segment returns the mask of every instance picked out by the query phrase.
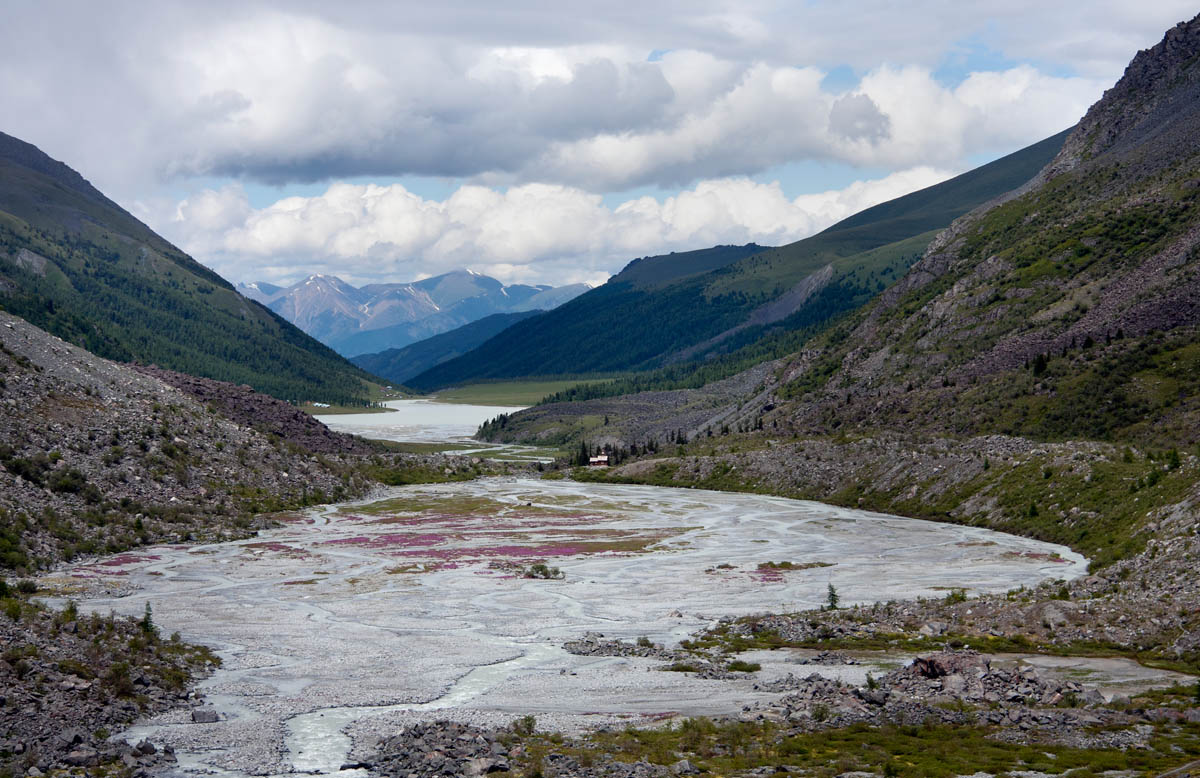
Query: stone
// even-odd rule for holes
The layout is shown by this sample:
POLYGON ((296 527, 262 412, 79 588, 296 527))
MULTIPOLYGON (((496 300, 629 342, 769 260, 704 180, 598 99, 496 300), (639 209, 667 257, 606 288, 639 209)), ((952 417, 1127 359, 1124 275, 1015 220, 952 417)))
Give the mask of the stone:
POLYGON ((98 765, 99 761, 99 755, 95 750, 89 749, 79 749, 69 752, 64 759, 65 763, 71 766, 84 767, 89 767, 98 765))
POLYGON ((942 682, 944 691, 950 694, 962 694, 966 691, 967 685, 966 678, 960 674, 952 674, 944 678, 942 682))
POLYGON ((687 759, 682 759, 670 765, 670 770, 673 775, 693 775, 697 774, 701 771, 687 759))
POLYGON ((199 708, 193 710, 191 716, 193 723, 215 723, 219 721, 219 717, 216 711, 208 708, 199 708))
POLYGON ((469 776, 477 776, 492 772, 499 771, 494 760, 487 757, 480 757, 467 760, 464 772, 469 776))
POLYGON ((87 737, 83 731, 77 728, 69 728, 59 733, 59 741, 66 745, 73 745, 82 743, 86 741, 87 737))

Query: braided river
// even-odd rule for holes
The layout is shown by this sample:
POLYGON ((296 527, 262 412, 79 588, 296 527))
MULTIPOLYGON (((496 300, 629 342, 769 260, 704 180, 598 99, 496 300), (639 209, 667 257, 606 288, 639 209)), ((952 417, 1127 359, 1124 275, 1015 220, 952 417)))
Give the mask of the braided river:
MULTIPOLYGON (((561 646, 590 632, 630 640, 643 636, 670 646, 724 617, 820 607, 833 585, 843 604, 945 595, 950 589, 992 593, 1085 573, 1087 561, 1067 548, 976 528, 933 523, 774 497, 641 486, 593 484, 525 477, 391 488, 369 500, 325 506, 288 516, 282 526, 244 541, 202 546, 152 547, 79 566, 60 574, 111 582, 111 595, 85 600, 80 609, 140 616, 148 602, 161 631, 214 647, 224 663, 200 685, 216 723, 194 723, 188 710, 166 713, 120 735, 129 740, 146 737, 176 749, 179 775, 363 775, 365 771, 341 768, 356 751, 413 719, 449 718, 497 726, 532 713, 541 727, 573 731, 601 725, 641 724, 676 715, 735 714, 746 704, 770 697, 753 689, 753 680, 705 680, 680 672, 660 672, 650 659, 572 655, 561 646), (537 563, 562 569, 562 580, 522 578, 521 569, 537 563), (799 568, 783 571, 758 566, 783 560, 799 568)), ((392 439, 456 439, 502 409, 455 406, 429 430, 429 405, 400 400, 400 414, 326 418, 333 428, 392 439)))

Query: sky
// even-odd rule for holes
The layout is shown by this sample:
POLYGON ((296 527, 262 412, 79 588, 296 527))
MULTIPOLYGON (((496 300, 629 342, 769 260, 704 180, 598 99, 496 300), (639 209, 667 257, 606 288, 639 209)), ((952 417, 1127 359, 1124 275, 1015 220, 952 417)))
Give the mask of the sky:
POLYGON ((1169 27, 1196 14, 1191 3, 1172 0, 926 0, 656 1, 609 4, 568 0, 393 2, 232 0, 123 2, 5 0, 5 23, 0 30, 0 128, 72 166, 135 216, 231 281, 293 282, 313 273, 335 274, 352 283, 414 280, 465 267, 510 283, 601 283, 635 257, 728 244, 780 245, 806 237, 865 207, 923 188, 1068 128, 1116 81, 1135 52, 1158 42, 1169 27))

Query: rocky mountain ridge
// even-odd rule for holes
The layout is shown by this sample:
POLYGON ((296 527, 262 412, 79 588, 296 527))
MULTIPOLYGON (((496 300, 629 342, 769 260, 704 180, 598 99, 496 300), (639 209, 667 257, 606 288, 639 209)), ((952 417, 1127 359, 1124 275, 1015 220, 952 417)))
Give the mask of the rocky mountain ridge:
POLYGON ((588 290, 588 284, 574 284, 556 288, 546 285, 503 284, 495 279, 467 270, 460 270, 409 283, 376 283, 357 288, 335 276, 316 274, 285 288, 262 282, 238 285, 238 291, 268 307, 319 340, 347 356, 355 356, 408 345, 495 313, 509 313, 551 309, 588 290))

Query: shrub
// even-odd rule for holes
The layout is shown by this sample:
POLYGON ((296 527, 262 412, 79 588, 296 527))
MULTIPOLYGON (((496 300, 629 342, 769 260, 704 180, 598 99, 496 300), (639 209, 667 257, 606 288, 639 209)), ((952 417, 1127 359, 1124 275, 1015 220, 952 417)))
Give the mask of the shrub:
POLYGON ((666 671, 673 672, 698 672, 699 668, 692 664, 684 662, 676 662, 665 668, 666 671))
POLYGON ((562 579, 566 576, 558 567, 550 567, 543 563, 535 563, 525 568, 523 572, 523 577, 532 579, 555 580, 562 579))
POLYGON ((967 594, 965 589, 959 588, 954 588, 945 597, 944 601, 946 605, 961 603, 967 601, 967 594))
POLYGON ((153 623, 151 604, 147 601, 145 605, 143 618, 139 621, 139 626, 142 632, 147 636, 156 637, 158 634, 158 627, 153 623))
POLYGON ((748 662, 741 660, 732 660, 727 666, 730 671, 737 672, 755 672, 761 670, 761 664, 754 662, 748 662))
POLYGON ((112 665, 104 678, 104 683, 113 695, 119 697, 133 696, 135 689, 131 678, 130 667, 126 662, 117 662, 112 665))
POLYGON ((22 604, 18 599, 12 598, 8 598, 3 600, 3 607, 5 615, 12 621, 19 621, 22 613, 22 604))
POLYGON ((58 612, 55 621, 62 624, 78 620, 78 605, 72 600, 68 600, 62 611, 58 612))
POLYGON ((78 470, 73 468, 56 472, 49 480, 49 488, 56 492, 77 494, 84 490, 88 484, 86 476, 78 470))

